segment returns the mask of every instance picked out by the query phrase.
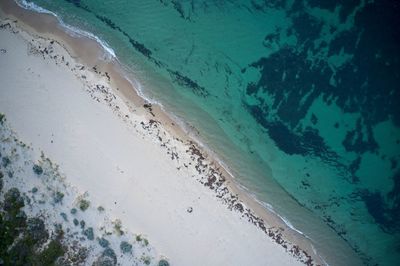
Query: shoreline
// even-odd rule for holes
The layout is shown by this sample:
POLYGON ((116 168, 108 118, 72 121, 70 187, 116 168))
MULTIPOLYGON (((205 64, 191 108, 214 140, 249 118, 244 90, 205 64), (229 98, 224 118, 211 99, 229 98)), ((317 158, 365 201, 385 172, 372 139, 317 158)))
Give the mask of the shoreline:
POLYGON ((110 82, 110 86, 117 95, 121 97, 128 106, 134 108, 141 114, 145 115, 149 120, 161 121, 162 127, 176 137, 184 142, 192 142, 193 146, 192 152, 206 159, 211 161, 211 167, 220 173, 224 180, 223 184, 227 186, 230 192, 234 195, 238 195, 239 200, 244 208, 248 207, 258 229, 266 228, 264 223, 273 228, 282 228, 277 242, 280 242, 282 238, 291 243, 296 244, 312 259, 313 263, 324 263, 315 252, 311 243, 307 240, 305 235, 301 235, 284 222, 284 218, 270 210, 268 210, 249 195, 239 186, 235 180, 225 168, 215 155, 195 139, 191 138, 186 130, 166 113, 161 106, 154 104, 149 104, 140 94, 124 74, 123 68, 120 66, 117 58, 108 62, 101 59, 101 45, 92 39, 84 37, 77 37, 71 36, 66 32, 59 28, 59 21, 49 14, 40 14, 14 6, 12 6, 13 1, 9 1, 10 6, 8 6, 12 16, 18 20, 18 24, 22 29, 51 40, 55 40, 64 47, 74 60, 83 65, 87 66, 87 70, 91 66, 96 66, 95 72, 104 73, 110 82), (47 25, 43 28, 40 24, 41 19, 45 21, 47 25), (93 45, 97 45, 97 49, 92 49, 93 45), (258 217, 262 218, 262 227, 260 222, 258 217), (23 24, 21 27, 21 20, 23 24))

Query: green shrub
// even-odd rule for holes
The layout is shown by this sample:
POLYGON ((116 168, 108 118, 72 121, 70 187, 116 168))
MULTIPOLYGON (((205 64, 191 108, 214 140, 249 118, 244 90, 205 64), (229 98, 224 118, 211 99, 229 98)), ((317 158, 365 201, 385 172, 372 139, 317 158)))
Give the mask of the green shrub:
POLYGON ((81 211, 84 211, 88 209, 90 205, 90 202, 88 200, 82 199, 81 199, 79 203, 79 207, 81 211))
POLYGON ((3 178, 3 174, 0 170, 0 193, 2 191, 4 184, 3 178))
POLYGON ((26 226, 26 217, 25 213, 21 210, 21 206, 17 201, 16 205, 11 204, 8 209, 5 213, 0 212, 0 256, 4 261, 4 265, 10 264, 11 256, 11 251, 9 248, 23 231, 26 226))
POLYGON ((90 227, 86 229, 83 231, 83 233, 89 240, 94 240, 94 232, 92 227, 90 227))
POLYGON ((64 193, 58 191, 54 193, 53 197, 54 203, 61 203, 64 197, 64 193))
POLYGON ((12 188, 4 194, 4 200, 3 211, 0 211, 0 265, 54 265, 58 257, 64 255, 64 249, 60 242, 63 234, 57 234, 56 240, 52 240, 42 252, 37 248, 48 240, 49 234, 42 219, 38 217, 28 218, 22 208, 24 205, 24 199, 22 198, 18 189, 12 188))
POLYGON ((48 238, 48 233, 45 227, 44 221, 40 218, 36 217, 32 218, 27 219, 27 235, 31 238, 34 243, 44 243, 48 238))
POLYGON ((89 250, 85 247, 79 247, 78 251, 74 250, 74 252, 71 252, 68 254, 67 261, 64 263, 57 264, 60 265, 66 266, 69 265, 85 265, 86 260, 87 262, 88 253, 89 255, 89 250))
POLYGON ((125 241, 122 241, 120 244, 120 248, 123 253, 131 253, 132 249, 132 245, 125 241))
POLYGON ((110 244, 108 240, 102 237, 103 238, 99 238, 98 241, 99 245, 104 248, 107 248, 109 245, 110 244))
POLYGON ((74 225, 77 226, 79 225, 79 221, 75 218, 73 220, 74 225))
POLYGON ((158 262, 158 266, 169 266, 169 262, 167 260, 163 259, 162 259, 158 262))
POLYGON ((121 221, 117 219, 117 220, 114 221, 114 228, 118 236, 119 235, 123 235, 124 233, 123 229, 122 231, 122 226, 121 221))
POLYGON ((60 214, 64 221, 68 221, 68 218, 66 213, 62 212, 60 214))
POLYGON ((61 244, 59 240, 51 240, 46 249, 39 254, 38 259, 38 265, 54 265, 57 259, 58 258, 64 255, 65 251, 63 245, 61 244))
POLYGON ((4 196, 4 207, 3 205, 4 210, 8 212, 12 215, 15 216, 22 207, 24 207, 24 201, 20 194, 19 190, 16 188, 12 188, 6 192, 4 196))
POLYGON ((151 258, 149 256, 146 256, 142 257, 142 259, 145 265, 150 265, 151 261, 151 258))
POLYGON ((38 175, 41 175, 43 172, 43 170, 41 166, 36 164, 34 164, 32 170, 33 168, 34 173, 38 175))
POLYGON ((5 169, 11 162, 10 159, 7 157, 3 157, 2 160, 2 165, 5 169))
POLYGON ((116 265, 116 260, 107 256, 101 255, 93 262, 92 266, 112 266, 116 265))
POLYGON ((117 262, 117 257, 113 249, 109 248, 107 248, 102 252, 102 256, 104 257, 108 257, 111 258, 114 264, 114 266, 117 262))

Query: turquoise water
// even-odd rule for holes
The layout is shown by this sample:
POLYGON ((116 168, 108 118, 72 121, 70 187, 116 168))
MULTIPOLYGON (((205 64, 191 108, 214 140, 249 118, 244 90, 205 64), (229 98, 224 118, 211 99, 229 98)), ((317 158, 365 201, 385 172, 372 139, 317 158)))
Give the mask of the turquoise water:
POLYGON ((199 137, 221 157, 242 183, 260 200, 269 204, 296 228, 306 234, 328 262, 334 264, 346 264, 347 257, 334 250, 342 244, 355 251, 365 264, 394 265, 400 260, 400 172, 398 163, 400 158, 400 56, 399 5, 392 1, 293 1, 263 1, 259 0, 239 1, 119 0, 107 1, 85 0, 33 0, 39 5, 58 14, 65 22, 93 33, 109 44, 119 58, 136 76, 147 96, 162 103, 167 109, 199 130, 199 137))

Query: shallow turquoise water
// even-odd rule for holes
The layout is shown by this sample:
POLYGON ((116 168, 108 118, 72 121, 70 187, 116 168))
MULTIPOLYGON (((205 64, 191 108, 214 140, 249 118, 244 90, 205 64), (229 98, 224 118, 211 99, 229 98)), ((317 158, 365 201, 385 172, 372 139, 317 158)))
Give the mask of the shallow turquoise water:
POLYGON ((65 22, 94 33, 109 44, 123 63, 128 66, 138 79, 146 95, 161 102, 166 108, 199 129, 200 138, 224 160, 243 184, 259 199, 272 205, 275 210, 312 239, 316 247, 323 249, 328 262, 335 257, 334 263, 345 264, 346 259, 331 250, 337 238, 354 250, 365 264, 395 265, 400 259, 400 174, 398 161, 400 156, 400 61, 399 5, 392 1, 263 1, 259 0, 239 1, 119 0, 107 1, 85 0, 34 0, 37 4, 58 14, 65 22))

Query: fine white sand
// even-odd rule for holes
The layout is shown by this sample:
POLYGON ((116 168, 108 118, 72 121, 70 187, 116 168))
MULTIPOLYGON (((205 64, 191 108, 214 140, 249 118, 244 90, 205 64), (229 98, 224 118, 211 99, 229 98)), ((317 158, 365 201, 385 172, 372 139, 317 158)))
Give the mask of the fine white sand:
MULTIPOLYGON (((78 65, 58 43, 34 37, 12 25, 0 29, 0 111, 5 114, 9 123, 23 141, 30 144, 38 155, 42 151, 60 166, 60 171, 66 176, 66 180, 81 193, 88 193, 93 203, 104 206, 108 213, 122 221, 123 227, 130 231, 143 233, 159 253, 169 258, 171 265, 296 265, 302 263, 245 218, 238 210, 229 210, 215 192, 199 182, 205 176, 195 168, 198 157, 188 151, 188 143, 173 136, 165 130, 160 122, 150 122, 143 108, 134 106, 114 93, 105 75, 87 71, 91 66, 78 65)), ((206 160, 201 164, 208 165, 206 160)))

